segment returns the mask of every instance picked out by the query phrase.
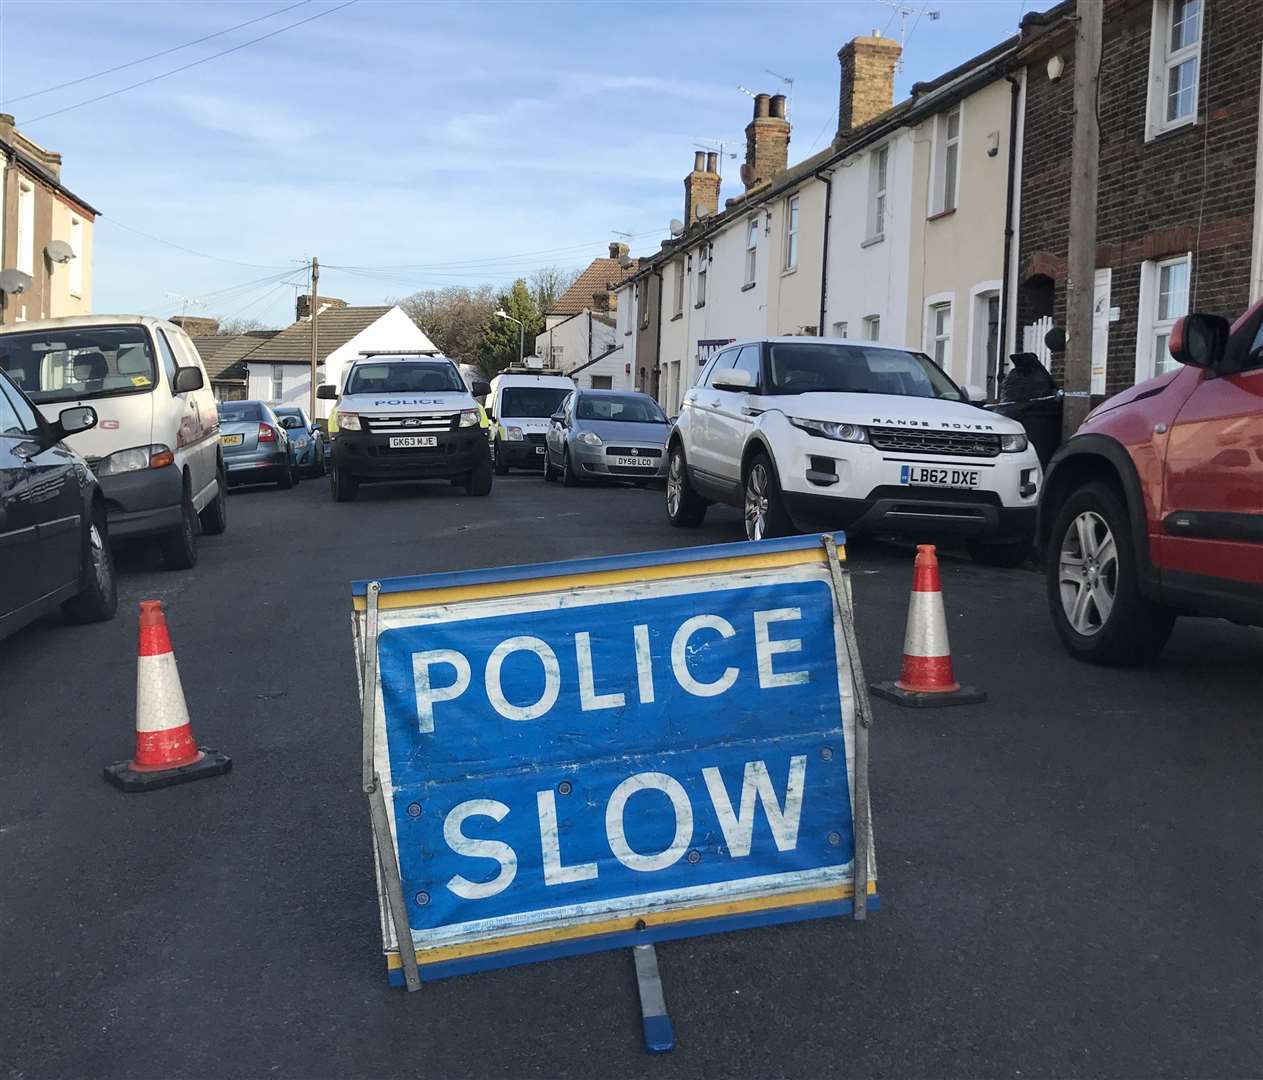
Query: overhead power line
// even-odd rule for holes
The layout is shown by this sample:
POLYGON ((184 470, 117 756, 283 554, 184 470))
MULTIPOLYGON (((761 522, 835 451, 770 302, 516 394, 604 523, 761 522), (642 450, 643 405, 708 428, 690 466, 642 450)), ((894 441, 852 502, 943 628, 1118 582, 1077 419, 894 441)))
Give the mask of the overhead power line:
POLYGON ((84 83, 194 46, 265 20, 270 19, 311 3, 313 0, 299 0, 299 2, 185 43, 100 71, 42 89, 5 99, 3 104, 8 105, 84 83))
MULTIPOLYGON (((185 246, 153 235, 125 224, 114 218, 102 216, 99 220, 152 241, 182 252, 206 259, 249 268, 271 270, 283 269, 275 265, 257 264, 223 257, 202 252, 185 246)), ((284 273, 289 273, 293 267, 284 268, 284 273)))
POLYGON ((208 56, 140 81, 47 113, 20 121, 19 126, 29 125, 118 95, 155 82, 238 51, 356 4, 359 0, 346 0, 340 4, 293 23, 208 56))

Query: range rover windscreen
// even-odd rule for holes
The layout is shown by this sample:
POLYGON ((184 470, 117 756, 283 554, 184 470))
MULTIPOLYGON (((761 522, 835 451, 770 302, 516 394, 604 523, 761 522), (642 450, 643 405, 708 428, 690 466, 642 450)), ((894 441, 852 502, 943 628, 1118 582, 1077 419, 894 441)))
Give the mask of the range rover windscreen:
POLYGON ((869 393, 957 401, 965 400, 964 395, 949 377, 925 355, 896 349, 816 343, 772 343, 770 347, 770 394, 828 393, 869 393))

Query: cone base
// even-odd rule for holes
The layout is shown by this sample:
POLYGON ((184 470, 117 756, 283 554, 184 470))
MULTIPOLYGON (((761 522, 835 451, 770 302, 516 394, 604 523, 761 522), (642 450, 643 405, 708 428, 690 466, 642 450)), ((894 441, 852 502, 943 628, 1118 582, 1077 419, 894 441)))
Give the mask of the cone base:
POLYGON ((960 686, 955 690, 943 692, 919 692, 905 690, 895 682, 870 683, 870 692, 876 696, 905 707, 920 708, 947 707, 945 706, 977 704, 987 701, 987 693, 968 686, 960 686))
POLYGON ((192 763, 179 767, 160 770, 136 770, 130 761, 119 762, 105 767, 103 774, 105 779, 124 792, 141 792, 172 786, 199 779, 226 774, 231 770, 232 762, 229 756, 211 748, 199 747, 201 756, 192 763))

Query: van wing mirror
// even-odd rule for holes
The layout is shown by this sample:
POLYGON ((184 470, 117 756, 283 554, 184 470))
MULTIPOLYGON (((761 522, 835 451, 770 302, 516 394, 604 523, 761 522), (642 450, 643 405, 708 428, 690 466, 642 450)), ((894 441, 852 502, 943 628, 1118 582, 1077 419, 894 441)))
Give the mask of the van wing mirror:
POLYGON ((335 386, 329 384, 325 384, 318 387, 316 395, 318 399, 327 400, 337 400, 337 390, 335 386))
POLYGON ((183 393, 199 390, 204 386, 204 380, 201 370, 194 366, 186 366, 177 369, 174 379, 174 392, 183 393))
POLYGON ((1227 320, 1219 316, 1199 313, 1194 313, 1178 319, 1169 337, 1169 352, 1172 358, 1182 364, 1202 368, 1214 368, 1223 357, 1231 330, 1227 320))

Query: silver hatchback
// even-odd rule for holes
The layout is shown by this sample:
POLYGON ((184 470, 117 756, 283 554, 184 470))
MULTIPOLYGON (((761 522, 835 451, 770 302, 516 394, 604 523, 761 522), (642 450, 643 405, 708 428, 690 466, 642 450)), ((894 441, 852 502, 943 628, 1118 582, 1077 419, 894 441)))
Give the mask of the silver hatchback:
POLYGON ((577 390, 567 396, 551 419, 546 438, 544 477, 546 481, 560 480, 569 487, 585 479, 618 480, 642 485, 652 482, 662 482, 666 474, 665 442, 669 427, 667 416, 654 399, 645 394, 633 391, 577 390))

